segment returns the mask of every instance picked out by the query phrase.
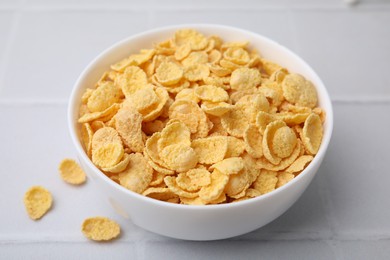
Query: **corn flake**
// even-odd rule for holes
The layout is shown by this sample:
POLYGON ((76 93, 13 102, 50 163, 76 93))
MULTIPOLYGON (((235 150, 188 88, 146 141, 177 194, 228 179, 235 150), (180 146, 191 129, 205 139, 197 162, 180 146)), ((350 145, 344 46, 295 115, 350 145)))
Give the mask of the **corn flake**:
POLYGON ((235 90, 246 90, 254 88, 258 86, 261 82, 261 76, 259 71, 255 69, 245 68, 239 68, 235 70, 232 73, 230 81, 231 88, 235 90))
POLYGON ((218 199, 224 191, 225 187, 227 184, 229 180, 229 176, 215 169, 211 174, 211 181, 209 185, 205 186, 203 186, 199 192, 199 196, 204 202, 209 203, 213 201, 218 199))
POLYGON ((317 114, 313 113, 307 117, 307 118, 304 124, 303 130, 302 133, 302 141, 306 149, 309 153, 313 155, 317 153, 321 144, 322 139, 323 135, 323 130, 322 123, 320 118, 317 114))
POLYGON ((73 160, 71 159, 65 159, 60 163, 59 168, 61 178, 66 182, 70 184, 76 185, 80 185, 86 181, 86 175, 79 165, 73 160))
POLYGON ((144 143, 142 135, 142 116, 136 110, 132 109, 121 109, 115 116, 115 126, 125 145, 129 148, 134 152, 142 152, 144 147, 144 143))
POLYGON ((260 173, 257 178, 253 185, 255 186, 253 187, 261 193, 261 194, 265 194, 274 190, 278 181, 277 174, 277 172, 273 171, 265 170, 261 170, 260 173))
POLYGON ((307 80, 302 76, 298 74, 289 74, 285 76, 282 84, 284 96, 289 102, 302 106, 313 108, 317 103, 317 94, 314 86, 311 82, 307 80))
POLYGON ((294 174, 286 172, 281 172, 277 174, 278 182, 276 184, 276 188, 278 188, 284 185, 290 181, 295 177, 294 174))
POLYGON ((119 174, 119 180, 121 185, 130 190, 140 194, 147 188, 152 180, 153 176, 153 170, 146 160, 142 154, 138 153, 134 153, 129 155, 130 161, 126 170, 119 174))
POLYGON ((244 134, 243 138, 244 138, 245 149, 248 153, 250 155, 254 158, 259 158, 263 156, 262 140, 263 140, 262 136, 258 129, 255 125, 249 125, 245 131, 244 134))
POLYGON ((222 88, 211 85, 204 85, 197 87, 195 90, 195 94, 199 99, 212 102, 222 102, 227 101, 229 97, 227 92, 223 89, 222 88))
POLYGON ((111 240, 119 236, 120 234, 120 226, 114 221, 108 218, 102 217, 93 217, 85 220, 82 224, 82 231, 85 236, 90 239, 96 241, 106 241, 111 240))
POLYGON ((182 68, 176 64, 172 62, 164 62, 157 68, 156 73, 156 77, 158 81, 159 82, 164 85, 172 85, 178 83, 182 78, 184 74, 184 72, 182 68))
POLYGON ((220 172, 227 175, 237 174, 238 173, 242 170, 243 170, 245 166, 244 163, 243 159, 240 157, 230 157, 232 158, 227 158, 217 163, 212 165, 210 168, 211 170, 216 169, 220 172))
POLYGON ((309 163, 313 160, 313 156, 309 155, 302 155, 292 164, 284 171, 292 173, 297 173, 303 170, 306 166, 309 163))
POLYGON ((211 183, 210 172, 204 169, 200 168, 195 168, 183 173, 179 173, 176 179, 177 184, 183 189, 191 192, 196 191, 198 191, 201 187, 209 185, 211 183))
POLYGON ((161 158, 168 167, 170 169, 179 172, 184 172, 189 170, 195 167, 198 162, 198 157, 194 149, 187 145, 183 143, 178 143, 167 146, 161 150, 160 155, 161 158))
POLYGON ((122 158, 124 154, 124 149, 121 143, 108 143, 99 147, 95 150, 92 151, 92 160, 94 164, 100 168, 104 168, 111 167, 117 164, 122 158))
POLYGON ((49 191, 43 187, 39 186, 33 186, 25 193, 24 198, 24 204, 27 212, 30 218, 34 220, 37 220, 43 217, 51 207, 52 205, 52 197, 49 191))
POLYGON ((218 136, 213 136, 215 137, 200 138, 192 141, 191 145, 197 155, 199 159, 199 163, 206 164, 211 164, 216 163, 223 160, 225 156, 228 146, 228 142, 226 137, 218 136))

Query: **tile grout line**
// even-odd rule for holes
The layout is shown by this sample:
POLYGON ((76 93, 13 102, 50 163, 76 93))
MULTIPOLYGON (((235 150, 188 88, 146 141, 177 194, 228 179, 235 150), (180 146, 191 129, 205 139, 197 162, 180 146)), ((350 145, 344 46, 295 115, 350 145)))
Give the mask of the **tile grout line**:
POLYGON ((22 5, 24 4, 25 0, 21 2, 20 2, 18 6, 14 11, 14 16, 10 32, 8 38, 8 40, 4 49, 4 58, 2 62, 0 64, 0 98, 5 86, 5 80, 6 72, 10 58, 13 44, 14 43, 16 39, 16 35, 18 30, 21 17, 22 14, 21 9, 22 5))
MULTIPOLYGON (((390 241, 390 235, 383 236, 383 234, 380 238, 374 237, 360 238, 356 238, 356 236, 347 237, 345 236, 336 236, 332 238, 326 236, 322 238, 313 238, 302 236, 303 237, 281 239, 257 238, 242 238, 244 239, 236 238, 232 238, 225 240, 223 240, 231 243, 238 242, 262 241, 267 242, 274 242, 272 241, 280 242, 303 241, 322 241, 330 243, 351 242, 365 242, 386 241, 390 241)), ((11 240, 8 235, 8 238, 4 240, 0 239, 0 245, 21 244, 35 244, 58 243, 89 243, 85 238, 76 238, 58 239, 58 237, 46 237, 46 239, 33 239, 37 237, 32 237, 29 239, 24 238, 22 239, 16 238, 11 240)), ((166 238, 158 236, 154 238, 145 238, 141 239, 138 237, 123 239, 117 242, 128 243, 136 243, 142 246, 147 242, 166 242, 166 238)), ((269 236, 274 233, 268 233, 263 236, 269 236)), ((142 255, 145 253, 141 251, 138 255, 142 255)), ((181 241, 185 242, 188 240, 183 240, 181 241)))
MULTIPOLYGON (((140 5, 128 4, 102 4, 98 5, 78 4, 52 5, 49 6, 45 5, 33 5, 35 6, 28 5, 24 6, 23 11, 27 11, 31 12, 38 11, 85 11, 89 12, 98 11, 148 11, 152 10, 173 12, 178 11, 286 11, 290 10, 297 11, 352 11, 356 12, 363 11, 381 11, 390 9, 390 4, 362 4, 352 7, 343 4, 329 5, 309 5, 305 4, 299 5, 265 5, 259 6, 258 4, 242 7, 242 5, 220 6, 166 6, 162 5, 158 6, 153 6, 148 3, 140 5)), ((0 6, 0 10, 8 11, 16 8, 12 6, 0 6)))

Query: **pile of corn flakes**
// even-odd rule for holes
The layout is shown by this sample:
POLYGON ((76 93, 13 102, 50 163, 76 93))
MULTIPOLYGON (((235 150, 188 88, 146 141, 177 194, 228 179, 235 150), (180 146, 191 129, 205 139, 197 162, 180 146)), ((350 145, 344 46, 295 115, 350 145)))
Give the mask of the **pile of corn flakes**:
POLYGON ((309 164, 319 149, 322 140, 325 112, 317 106, 317 92, 312 83, 299 74, 291 73, 281 66, 263 58, 256 50, 249 48, 249 42, 225 42, 217 36, 206 36, 192 29, 183 29, 177 31, 172 39, 156 44, 153 49, 143 49, 111 66, 110 70, 104 73, 94 88, 87 88, 82 98, 79 121, 81 128, 81 136, 86 152, 96 166, 111 179, 129 190, 162 201, 192 205, 203 205, 236 202, 265 194, 289 182, 309 164))

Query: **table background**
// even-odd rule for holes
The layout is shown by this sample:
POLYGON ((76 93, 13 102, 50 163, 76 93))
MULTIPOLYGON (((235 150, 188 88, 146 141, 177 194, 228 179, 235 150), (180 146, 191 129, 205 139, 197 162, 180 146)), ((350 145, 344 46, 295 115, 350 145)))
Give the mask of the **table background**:
POLYGON ((334 0, 275 0, 205 0, 191 1, 171 0, 167 1, 149 0, 136 1, 110 0, 39 0, 23 1, 1 0, 0 5, 0 208, 0 259, 68 259, 79 258, 184 259, 206 258, 221 259, 257 259, 261 258, 284 259, 389 259, 390 255, 390 136, 390 1, 362 1, 353 6, 334 0), (216 23, 236 26, 256 32, 272 38, 296 52, 312 65, 324 81, 331 95, 335 111, 335 126, 333 138, 326 157, 315 179, 297 203, 282 216, 268 225, 251 233, 227 240, 208 242, 194 242, 169 239, 143 230, 115 214, 91 181, 82 187, 73 187, 62 182, 58 176, 57 165, 65 157, 75 158, 76 154, 69 137, 66 121, 67 100, 74 82, 86 65, 100 52, 120 39, 151 28, 181 23, 216 23), (84 218, 96 215, 108 216, 119 222, 124 230, 121 238, 111 243, 93 243, 84 238, 80 231, 80 226, 84 218), (33 222, 26 215, 22 200, 25 191, 31 186, 37 184, 45 186, 53 193, 55 203, 53 208, 41 221, 33 222))

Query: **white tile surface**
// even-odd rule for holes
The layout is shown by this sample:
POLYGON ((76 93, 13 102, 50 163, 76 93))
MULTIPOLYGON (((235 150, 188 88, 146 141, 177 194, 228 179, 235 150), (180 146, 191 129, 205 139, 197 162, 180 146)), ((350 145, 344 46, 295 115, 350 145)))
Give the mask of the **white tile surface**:
POLYGON ((389 118, 390 104, 383 105, 379 104, 362 106, 344 104, 335 106, 335 126, 333 139, 328 150, 327 157, 320 172, 327 176, 322 184, 326 186, 326 192, 332 208, 332 217, 335 224, 335 232, 339 237, 356 238, 364 237, 377 238, 390 237, 390 207, 388 207, 388 199, 390 177, 386 165, 390 160, 388 130, 390 126, 390 121, 384 119, 389 118))
POLYGON ((390 53, 390 4, 384 0, 366 0, 351 8, 342 1, 304 0, 289 1, 221 0, 208 1, 150 0, 140 1, 44 0, 16 1, 2 0, 0 4, 0 75, 6 76, 0 82, 0 152, 1 156, 0 207, 0 259, 79 259, 100 259, 109 257, 115 259, 238 259, 287 259, 390 259, 390 217, 387 163, 390 159, 388 134, 390 106, 389 80, 387 75, 390 53), (59 161, 66 157, 76 157, 67 132, 66 119, 66 101, 74 82, 87 63, 100 52, 119 39, 147 29, 171 24, 200 22, 233 25, 269 36, 297 52, 313 66, 324 80, 334 100, 335 118, 334 136, 323 164, 313 182, 299 200, 282 216, 263 228, 236 238, 211 242, 194 242, 169 239, 143 230, 115 213, 91 180, 81 187, 72 187, 59 180, 57 169, 59 161), (95 244, 85 239, 79 229, 84 217, 102 215, 118 220, 123 230, 121 237, 112 243, 95 244), (56 205, 41 221, 33 222, 26 216, 22 201, 25 190, 33 184, 45 185, 53 194, 56 205))
POLYGON ((2 84, 3 86, 2 81, 5 75, 4 71, 7 61, 7 54, 11 44, 10 43, 11 33, 15 23, 15 14, 14 12, 10 12, 2 11, 0 9, 0 92, 1 94, 2 84))
POLYGON ((352 97, 358 97, 362 98, 388 96, 390 95, 388 71, 390 64, 390 52, 386 50, 390 44, 390 20, 389 12, 380 10, 373 12, 337 10, 335 11, 297 11, 293 13, 293 17, 298 45, 298 53, 311 64, 323 79, 331 94, 335 98, 341 98, 348 99, 352 97))
POLYGON ((20 23, 11 52, 12 57, 6 69, 5 85, 1 98, 23 99, 30 98, 43 99, 47 98, 54 99, 67 99, 75 81, 81 72, 94 57, 114 43, 133 34, 148 29, 147 14, 140 12, 118 12, 114 17, 109 13, 101 11, 93 12, 71 11, 61 12, 57 11, 49 12, 34 11, 23 14, 20 23))
POLYGON ((261 241, 234 241, 226 240, 224 241, 201 242, 193 243, 195 242, 178 241, 166 243, 167 242, 151 242, 147 244, 148 250, 146 250, 144 259, 152 259, 158 256, 162 259, 235 259, 325 259, 334 259, 335 257, 331 247, 325 241, 279 241, 275 242, 261 241))

